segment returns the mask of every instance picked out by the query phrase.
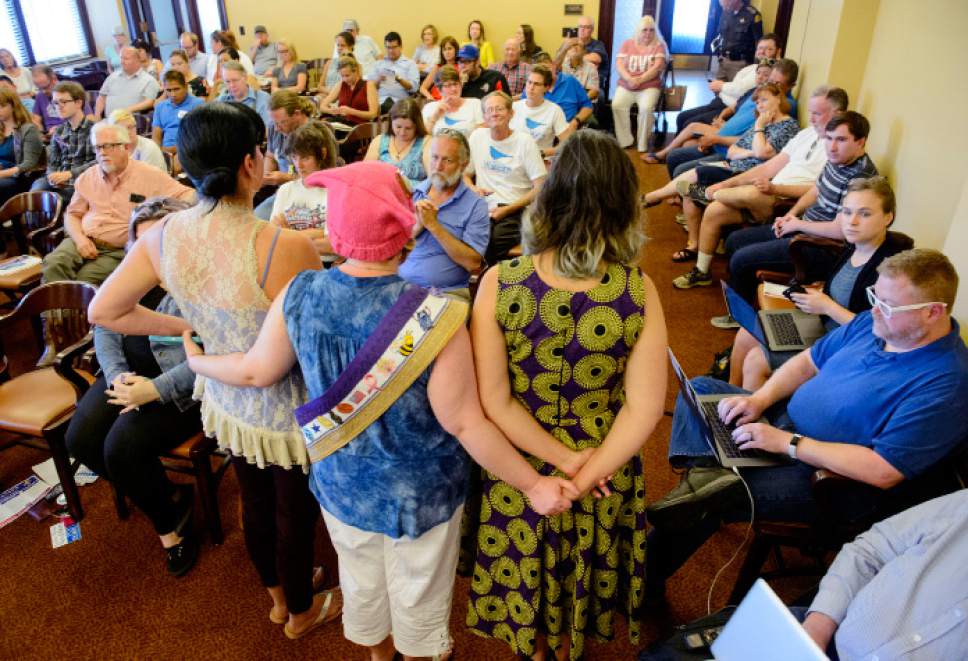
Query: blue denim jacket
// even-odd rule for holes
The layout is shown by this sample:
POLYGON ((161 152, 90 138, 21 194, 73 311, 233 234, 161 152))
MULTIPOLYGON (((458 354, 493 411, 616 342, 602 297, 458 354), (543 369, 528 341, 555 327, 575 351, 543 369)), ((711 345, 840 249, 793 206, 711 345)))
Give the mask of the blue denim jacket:
MULTIPOLYGON (((151 381, 159 392, 161 403, 174 403, 180 411, 185 411, 197 404, 192 398, 195 375, 188 366, 182 345, 170 345, 152 342, 150 346, 153 355, 163 373, 151 381)), ((118 375, 130 370, 123 352, 122 343, 122 335, 97 325, 94 331, 94 341, 97 358, 103 372, 107 384, 111 384, 118 375)), ((171 296, 166 295, 156 308, 156 312, 181 317, 181 313, 171 296)))

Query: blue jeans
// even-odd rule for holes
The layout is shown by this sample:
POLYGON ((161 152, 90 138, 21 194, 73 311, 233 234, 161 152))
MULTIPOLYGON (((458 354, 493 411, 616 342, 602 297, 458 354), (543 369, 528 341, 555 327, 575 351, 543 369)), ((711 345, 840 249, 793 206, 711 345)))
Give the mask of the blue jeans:
POLYGON ((254 210, 254 215, 259 219, 267 221, 271 220, 271 214, 275 198, 275 193, 261 202, 254 210))
MULTIPOLYGON (((816 469, 801 462, 776 466, 740 469, 740 473, 751 492, 757 518, 809 522, 814 518, 816 510, 812 494, 811 477, 816 469)), ((751 515, 747 501, 742 506, 726 508, 702 518, 700 522, 689 530, 677 531, 655 528, 649 533, 647 581, 650 592, 661 591, 665 580, 670 576, 717 531, 722 522, 748 521, 751 515)), ((699 465, 718 465, 706 440, 704 424, 686 403, 681 393, 677 397, 673 418, 668 459, 673 466, 684 468, 699 465)), ((699 377, 690 381, 698 394, 750 394, 741 388, 709 377, 699 377)), ((765 419, 778 428, 794 430, 784 402, 773 406, 764 415, 765 419)))
MULTIPOLYGON (((729 285, 751 304, 755 304, 758 281, 755 273, 759 270, 772 270, 792 273, 795 269, 789 253, 789 247, 792 237, 776 238, 771 223, 739 230, 729 234, 725 244, 729 261, 729 285)), ((808 245, 804 250, 806 269, 806 283, 828 279, 838 259, 839 254, 829 250, 808 245)))
POLYGON ((721 161, 725 158, 714 152, 710 154, 693 147, 685 147, 675 149, 668 155, 666 161, 668 170, 670 174, 670 178, 674 178, 680 174, 695 168, 703 163, 713 161, 721 161))

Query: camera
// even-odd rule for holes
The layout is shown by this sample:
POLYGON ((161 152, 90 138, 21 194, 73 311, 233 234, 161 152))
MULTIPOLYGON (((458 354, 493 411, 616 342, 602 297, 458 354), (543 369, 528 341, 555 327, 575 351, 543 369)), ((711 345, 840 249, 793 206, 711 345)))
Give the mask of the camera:
POLYGON ((578 27, 563 27, 562 30, 562 36, 566 38, 578 38, 578 27))

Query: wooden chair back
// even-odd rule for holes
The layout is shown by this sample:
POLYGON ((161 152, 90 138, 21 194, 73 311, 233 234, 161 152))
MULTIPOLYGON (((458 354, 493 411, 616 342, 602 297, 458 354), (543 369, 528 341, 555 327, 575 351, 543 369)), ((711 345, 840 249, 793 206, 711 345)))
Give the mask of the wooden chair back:
POLYGON ((8 330, 13 324, 28 320, 32 326, 37 348, 35 355, 38 358, 45 344, 40 320, 43 315, 48 326, 48 335, 58 352, 64 352, 85 340, 91 330, 86 311, 96 292, 96 287, 88 283, 76 281, 59 281, 42 285, 28 292, 18 303, 15 309, 7 315, 0 316, 0 350, 6 364, 6 354, 3 350, 2 340, 8 330))
POLYGON ((15 242, 20 254, 28 254, 31 244, 43 255, 48 254, 36 245, 36 238, 52 230, 62 223, 63 201, 58 193, 47 191, 35 191, 21 193, 10 198, 0 209, 0 224, 11 223, 15 242))

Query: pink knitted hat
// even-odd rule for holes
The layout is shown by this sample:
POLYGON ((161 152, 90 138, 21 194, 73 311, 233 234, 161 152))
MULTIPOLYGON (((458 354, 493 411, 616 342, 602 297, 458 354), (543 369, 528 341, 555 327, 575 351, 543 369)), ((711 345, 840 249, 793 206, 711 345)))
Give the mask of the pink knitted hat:
POLYGON ((362 161, 338 168, 316 172, 305 179, 307 186, 325 187, 328 191, 327 200, 327 229, 334 252, 344 257, 372 262, 384 261, 398 254, 409 240, 415 220, 412 201, 399 184, 396 167, 380 161, 362 161))

